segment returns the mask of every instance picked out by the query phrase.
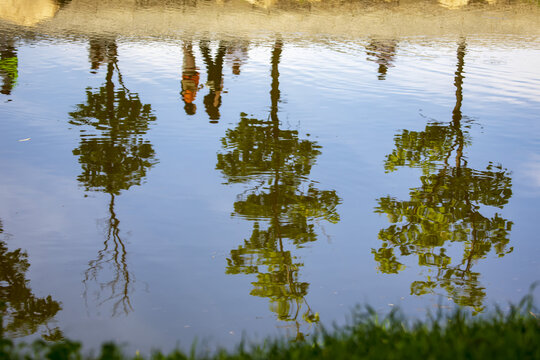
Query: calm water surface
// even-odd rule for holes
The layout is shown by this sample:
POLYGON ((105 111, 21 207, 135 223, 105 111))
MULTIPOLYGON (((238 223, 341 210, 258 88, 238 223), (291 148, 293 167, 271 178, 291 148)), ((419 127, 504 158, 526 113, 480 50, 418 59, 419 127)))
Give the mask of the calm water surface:
MULTIPOLYGON (((278 32, 226 34, 201 31, 163 35, 158 23, 139 23, 138 34, 93 30, 91 24, 70 19, 107 17, 108 7, 87 10, 90 1, 20 3, 2 0, 0 36, 0 167, 0 297, 5 302, 3 328, 9 337, 23 340, 68 338, 82 340, 91 349, 107 339, 127 343, 127 351, 189 347, 196 337, 214 345, 233 347, 245 335, 252 339, 281 334, 293 339, 309 336, 322 324, 343 323, 355 305, 369 303, 382 313, 398 305, 410 316, 423 317, 430 308, 461 306, 478 313, 519 300, 540 276, 538 221, 540 206, 540 37, 522 32, 392 36, 278 32)), ((168 8, 129 2, 141 15, 181 17, 183 7, 168 8)), ((269 3, 254 3, 245 16, 268 16, 269 3)))

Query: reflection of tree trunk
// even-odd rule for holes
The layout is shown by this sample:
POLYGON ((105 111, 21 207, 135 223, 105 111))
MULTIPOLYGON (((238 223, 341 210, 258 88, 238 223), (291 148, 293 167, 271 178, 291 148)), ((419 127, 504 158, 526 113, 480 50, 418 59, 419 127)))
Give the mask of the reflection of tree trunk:
POLYGON ((466 44, 465 39, 461 39, 458 47, 457 54, 458 61, 455 76, 454 84, 456 88, 456 104, 452 113, 453 126, 455 129, 457 134, 456 139, 457 144, 456 157, 456 168, 459 169, 461 165, 461 159, 463 154, 464 142, 464 137, 461 128, 462 113, 461 109, 463 98, 463 90, 462 90, 464 75, 463 77, 464 59, 466 51, 466 44))
MULTIPOLYGON (((104 243, 104 248, 98 252, 98 257, 94 260, 89 262, 89 268, 86 270, 84 283, 86 288, 88 280, 98 281, 99 272, 105 264, 111 263, 112 269, 114 273, 112 280, 104 283, 99 283, 100 291, 109 287, 110 295, 99 303, 102 304, 111 300, 115 300, 113 307, 113 316, 117 315, 120 307, 126 315, 133 310, 129 296, 129 290, 132 280, 127 265, 127 250, 120 236, 119 221, 114 210, 115 202, 115 195, 110 193, 111 197, 109 207, 109 217, 107 227, 107 234, 104 243), (106 255, 112 252, 109 259, 106 255)), ((85 289, 85 297, 88 295, 85 289)))
POLYGON ((94 40, 90 42, 90 52, 91 68, 94 70, 98 69, 100 64, 103 62, 107 63, 106 81, 105 85, 106 97, 106 108, 108 124, 113 130, 111 122, 115 120, 115 86, 113 80, 114 71, 117 58, 117 49, 115 41, 105 40, 94 40))
POLYGON ((434 197, 435 191, 443 181, 443 180, 447 175, 449 165, 448 162, 451 157, 453 150, 456 149, 456 157, 455 161, 456 167, 454 175, 458 178, 460 176, 461 160, 463 156, 464 142, 464 135, 461 126, 462 114, 461 109, 463 98, 463 93, 462 89, 464 76, 463 77, 464 62, 464 58, 466 51, 466 44, 465 39, 462 39, 458 47, 457 54, 458 62, 454 80, 454 84, 456 88, 455 97, 456 95, 456 103, 452 113, 452 122, 451 126, 454 130, 456 134, 455 143, 443 161, 445 165, 440 171, 439 176, 437 176, 437 180, 433 185, 433 189, 431 192, 431 200, 434 197))
POLYGON ((106 105, 109 123, 109 127, 111 125, 110 122, 115 116, 114 111, 115 113, 114 100, 114 84, 112 80, 114 69, 114 64, 110 61, 107 66, 106 85, 105 84, 107 101, 106 105))
POLYGON ((129 296, 130 274, 128 270, 126 258, 127 252, 124 244, 120 236, 119 221, 116 216, 114 209, 115 196, 111 193, 111 199, 109 207, 110 216, 107 240, 113 239, 114 245, 114 254, 113 259, 116 272, 116 276, 110 284, 112 292, 109 298, 110 299, 117 297, 115 293, 119 282, 124 282, 120 289, 121 290, 120 297, 113 306, 113 315, 117 313, 118 306, 122 305, 124 313, 127 314, 132 308, 129 296))
POLYGON ((276 235, 280 240, 280 251, 283 251, 281 240, 281 233, 279 221, 279 195, 280 170, 281 170, 279 166, 281 153, 278 148, 280 131, 279 127, 278 108, 278 103, 280 98, 279 83, 279 72, 278 68, 282 47, 282 42, 278 39, 275 44, 274 47, 271 60, 272 64, 271 77, 272 78, 270 95, 271 99, 271 109, 270 116, 272 123, 273 148, 272 155, 272 162, 276 164, 275 171, 273 198, 274 198, 273 210, 274 216, 275 228, 277 232, 276 235))
POLYGON ((470 252, 466 262, 466 268, 464 269, 464 273, 466 274, 470 272, 472 266, 472 262, 474 258, 475 251, 475 247, 477 242, 477 231, 474 226, 474 222, 473 224, 473 228, 472 232, 473 240, 471 244, 470 252))
MULTIPOLYGON (((462 38, 458 46, 457 53, 457 68, 455 74, 454 84, 456 88, 455 96, 456 98, 456 103, 452 113, 452 125, 456 132, 456 143, 457 147, 456 152, 456 171, 455 176, 459 178, 461 171, 461 160, 463 155, 464 141, 463 132, 461 128, 462 113, 461 109, 463 100, 463 81, 464 77, 463 73, 464 67, 464 57, 466 53, 466 42, 464 38, 462 38)), ((474 255, 474 250, 477 239, 477 232, 474 219, 476 213, 473 209, 473 206, 468 197, 468 193, 467 192, 465 201, 468 206, 469 215, 473 220, 471 224, 472 230, 473 241, 472 241, 469 255, 461 264, 466 263, 466 267, 462 272, 462 279, 470 272, 474 255)))
MULTIPOLYGON (((272 53, 271 62, 272 66, 271 73, 272 78, 270 95, 271 99, 271 108, 270 115, 272 130, 273 146, 272 157, 272 161, 275 165, 273 191, 273 205, 272 203, 273 217, 272 224, 276 232, 275 235, 278 240, 279 249, 283 259, 286 259, 286 251, 284 250, 281 230, 280 217, 281 213, 280 202, 280 196, 281 166, 280 168, 282 154, 279 147, 280 141, 280 123, 278 115, 278 105, 280 100, 279 79, 279 66, 283 44, 281 39, 276 39, 272 53)), ((299 292, 294 280, 295 270, 292 261, 288 261, 282 264, 285 270, 286 280, 290 294, 295 301, 296 309, 293 319, 296 323, 297 339, 304 337, 300 331, 299 324, 297 320, 301 306, 299 298, 299 292)))
MULTIPOLYGON (((457 68, 455 74, 454 84, 456 88, 456 104, 453 110, 452 117, 452 125, 456 132, 456 171, 455 176, 458 177, 461 175, 461 160, 463 156, 464 140, 463 132, 461 128, 462 113, 461 109, 463 100, 464 59, 466 52, 466 42, 464 38, 462 38, 458 46, 457 53, 457 68)), ((471 203, 467 191, 465 201, 467 205, 472 228, 472 241, 470 244, 469 254, 463 259, 462 264, 465 264, 465 269, 461 271, 462 279, 470 273, 475 252, 475 248, 478 240, 477 235, 476 223, 475 219, 479 214, 474 209, 474 205, 471 203)))
MULTIPOLYGON (((465 201, 467 205, 469 214, 468 214, 471 220, 471 226, 472 230, 471 233, 472 237, 472 241, 470 245, 469 253, 466 257, 462 262, 462 264, 466 263, 466 267, 463 271, 463 278, 466 274, 470 273, 473 263, 472 262, 474 258, 475 252, 475 248, 478 242, 478 231, 476 227, 476 219, 483 216, 474 209, 474 205, 471 202, 467 192, 466 196, 465 201)), ((466 254, 466 248, 465 251, 466 254)))
POLYGON ((274 130, 276 127, 279 132, 278 124, 279 126, 278 111, 278 103, 280 99, 279 80, 279 71, 278 67, 282 50, 282 43, 281 39, 277 39, 274 45, 274 48, 272 52, 272 67, 271 74, 272 80, 270 96, 271 94, 271 119, 274 124, 274 130))

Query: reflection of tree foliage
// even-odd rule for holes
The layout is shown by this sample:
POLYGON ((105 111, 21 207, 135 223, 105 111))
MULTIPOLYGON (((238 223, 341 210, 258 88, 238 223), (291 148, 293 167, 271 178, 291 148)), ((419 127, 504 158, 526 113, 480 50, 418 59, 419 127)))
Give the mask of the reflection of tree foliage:
MULTIPOLYGON (((0 338, 3 334, 12 337, 18 337, 25 336, 36 333, 43 324, 46 329, 42 336, 49 340, 57 340, 63 337, 61 332, 58 328, 48 329, 47 324, 56 314, 61 308, 61 304, 53 299, 50 295, 44 298, 40 298, 35 296, 29 286, 29 280, 26 279, 26 273, 30 266, 28 259, 27 253, 19 249, 12 251, 8 250, 7 245, 4 241, 0 241, 0 338)), ((0 224, 0 235, 3 231, 1 221, 0 224)))
POLYGON ((512 222, 503 218, 497 212, 492 216, 486 215, 483 206, 502 208, 512 195, 510 174, 502 166, 489 163, 485 170, 470 169, 463 153, 465 147, 470 144, 467 124, 463 125, 461 110, 465 43, 461 42, 458 49, 458 65, 455 78, 456 94, 456 105, 453 111, 452 121, 448 124, 438 123, 429 123, 423 131, 404 131, 395 138, 396 149, 385 159, 385 171, 393 171, 402 166, 422 168, 421 187, 411 189, 409 201, 401 201, 389 196, 380 198, 375 211, 386 214, 393 225, 379 232, 379 238, 383 243, 380 249, 372 251, 381 271, 385 273, 396 273, 405 268, 398 258, 415 254, 420 265, 434 269, 433 275, 422 281, 415 281, 411 286, 411 293, 418 295, 434 292, 438 288, 443 288, 457 304, 473 307, 477 311, 481 311, 485 292, 479 281, 480 274, 471 270, 473 265, 493 250, 498 256, 503 256, 513 249, 507 249, 512 222), (463 243, 463 255, 460 262, 453 262, 445 246, 452 243, 463 243))
POLYGON ((126 248, 120 236, 119 221, 114 210, 115 196, 135 185, 140 185, 146 175, 147 170, 157 162, 152 145, 142 136, 149 130, 149 123, 155 120, 150 104, 142 104, 137 94, 131 92, 125 87, 118 65, 116 44, 114 40, 102 39, 95 39, 90 42, 90 58, 92 70, 97 70, 102 63, 106 64, 107 71, 104 85, 97 89, 87 88, 86 93, 86 102, 76 106, 76 110, 70 113, 72 124, 97 133, 92 136, 82 132, 80 146, 72 151, 79 159, 83 172, 78 177, 79 182, 88 190, 99 191, 110 194, 109 214, 104 245, 104 249, 100 251, 96 260, 90 262, 85 281, 85 285, 90 280, 98 281, 99 272, 108 264, 112 265, 113 279, 100 284, 101 290, 108 289, 110 296, 105 296, 105 300, 114 300, 113 311, 115 315, 120 308, 127 314, 131 309, 129 295, 132 279, 127 268, 126 255, 126 248), (115 88, 114 75, 117 71, 119 88, 115 88))
POLYGON ((307 308, 301 316, 307 322, 318 321, 318 315, 311 310, 306 301, 309 284, 299 280, 299 271, 303 264, 285 248, 287 239, 297 248, 308 242, 317 240, 313 222, 321 218, 335 223, 340 220, 336 208, 340 200, 335 191, 321 191, 307 179, 315 159, 320 153, 320 147, 313 141, 299 139, 297 130, 282 130, 278 116, 279 88, 279 76, 278 67, 282 44, 277 40, 272 53, 272 68, 271 111, 268 120, 253 119, 242 113, 240 122, 235 129, 228 130, 222 141, 224 152, 218 154, 217 169, 223 173, 229 183, 245 183, 251 185, 245 193, 240 195, 234 205, 235 214, 255 222, 251 237, 231 252, 227 267, 227 274, 256 274, 257 279, 253 284, 251 295, 270 298, 271 310, 277 314, 279 320, 295 321, 299 337, 303 336, 299 329, 299 317, 304 303, 307 308))
POLYGON ((97 90, 86 89, 86 102, 76 106, 76 111, 70 113, 71 119, 70 124, 87 127, 99 131, 101 136, 82 137, 80 146, 72 152, 78 157, 84 172, 77 178, 88 190, 95 190, 117 195, 122 190, 127 190, 133 185, 139 185, 146 174, 147 169, 156 162, 152 145, 141 137, 149 129, 149 122, 155 120, 149 104, 142 104, 138 95, 130 92, 123 84, 120 72, 118 72, 121 88, 117 90, 113 81, 114 70, 118 70, 116 55, 116 46, 114 42, 107 42, 99 45, 107 49, 106 56, 100 51, 94 51, 107 61, 106 83, 97 90))

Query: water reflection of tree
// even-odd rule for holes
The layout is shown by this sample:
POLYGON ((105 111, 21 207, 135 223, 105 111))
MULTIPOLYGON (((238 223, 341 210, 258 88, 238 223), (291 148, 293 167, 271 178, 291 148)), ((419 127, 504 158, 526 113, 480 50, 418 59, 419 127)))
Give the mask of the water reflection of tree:
POLYGON ((318 190, 307 178, 316 158, 320 153, 320 147, 315 142, 299 139, 297 131, 282 129, 278 116, 278 103, 280 98, 278 65, 280 60, 282 45, 281 41, 276 41, 272 54, 271 110, 267 120, 251 118, 244 114, 236 128, 228 131, 222 141, 224 151, 218 154, 217 169, 221 171, 229 183, 242 183, 249 184, 248 190, 239 196, 234 205, 234 213, 254 222, 252 234, 236 249, 231 250, 226 272, 230 274, 256 274, 257 278, 253 283, 252 295, 270 298, 270 309, 277 314, 278 319, 295 322, 298 338, 303 336, 300 330, 299 315, 307 322, 318 322, 318 314, 313 312, 306 301, 309 284, 300 280, 299 272, 303 264, 286 248, 288 240, 296 249, 317 238, 313 223, 320 219, 335 222, 340 220, 336 208, 340 200, 335 191, 318 190))
MULTIPOLYGON (((30 335, 36 333, 42 325, 46 329, 41 333, 44 339, 52 341, 63 339, 62 331, 57 327, 49 328, 48 324, 61 308, 61 304, 49 295, 43 298, 36 297, 29 286, 29 281, 25 276, 30 266, 27 253, 19 249, 10 252, 5 241, 0 240, 0 338, 7 335, 12 338, 30 335)), ((4 233, 2 224, 0 220, 0 234, 4 233)))
POLYGON ((102 63, 106 65, 105 84, 97 89, 87 88, 86 93, 86 102, 76 106, 76 110, 70 113, 71 118, 70 123, 82 128, 80 145, 72 153, 78 157, 83 171, 78 177, 79 182, 89 191, 100 191, 110 195, 108 219, 106 225, 104 246, 95 260, 89 262, 89 267, 85 274, 85 287, 92 281, 98 282, 100 288, 97 292, 98 301, 102 302, 113 301, 113 315, 122 312, 127 313, 133 309, 129 297, 133 280, 127 265, 125 244, 120 235, 119 221, 114 209, 116 197, 124 190, 128 190, 131 186, 140 185, 146 175, 147 170, 157 162, 152 145, 142 137, 149 130, 149 123, 155 120, 150 104, 142 104, 137 94, 129 91, 124 84, 118 65, 116 41, 109 39, 95 39, 90 42, 90 59, 92 71, 97 71, 102 63), (113 274, 112 279, 100 283, 99 278, 106 266, 113 274), (117 89, 113 77, 116 71, 119 86, 117 89), (96 132, 88 135, 87 130, 96 132))
POLYGON ((444 289, 457 304, 471 307, 482 312, 485 290, 479 282, 480 273, 473 271, 472 267, 480 259, 485 258, 492 249, 499 256, 503 256, 512 250, 507 248, 512 223, 497 213, 490 216, 484 206, 502 208, 512 196, 510 175, 507 170, 490 162, 484 171, 469 168, 464 151, 470 140, 468 132, 471 123, 461 113, 464 58, 466 51, 465 41, 460 41, 457 52, 458 62, 455 76, 456 102, 450 123, 431 122, 427 125, 424 131, 404 131, 395 137, 396 149, 386 158, 385 169, 391 172, 402 166, 422 168, 421 187, 411 189, 409 201, 401 201, 389 196, 379 198, 375 212, 386 214, 393 225, 379 232, 379 238, 383 243, 381 248, 372 251, 381 271, 385 273, 396 273, 405 268, 398 258, 414 254, 418 257, 419 265, 433 269, 427 279, 413 282, 411 286, 411 293, 417 295, 432 293, 438 288, 444 289), (460 262, 452 261, 445 247, 453 243, 461 243, 464 251, 460 262))

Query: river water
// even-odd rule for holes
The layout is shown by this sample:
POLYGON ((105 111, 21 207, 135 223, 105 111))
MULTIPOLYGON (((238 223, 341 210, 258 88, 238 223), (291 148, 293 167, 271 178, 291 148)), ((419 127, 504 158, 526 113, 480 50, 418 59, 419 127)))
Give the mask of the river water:
POLYGON ((69 338, 82 341, 89 350, 110 339, 125 344, 126 351, 181 348, 187 350, 196 338, 211 347, 233 347, 244 337, 256 341, 268 336, 285 336, 293 340, 311 336, 322 325, 343 324, 356 305, 369 304, 382 313, 398 306, 411 318, 422 318, 429 311, 462 307, 479 314, 521 299, 540 276, 538 221, 540 206, 540 7, 533 3, 404 2, 330 3, 282 1, 177 2, 171 1, 1 1, 0 6, 0 165, 0 297, 4 303, 2 327, 8 337, 20 340, 69 338))

